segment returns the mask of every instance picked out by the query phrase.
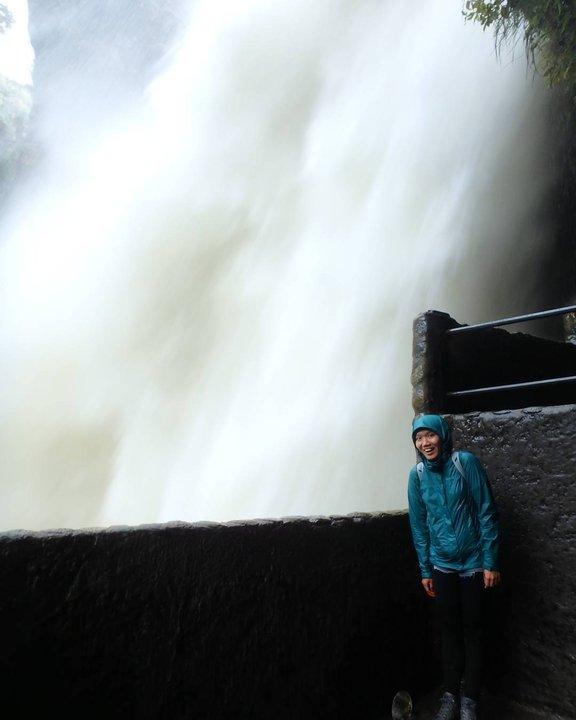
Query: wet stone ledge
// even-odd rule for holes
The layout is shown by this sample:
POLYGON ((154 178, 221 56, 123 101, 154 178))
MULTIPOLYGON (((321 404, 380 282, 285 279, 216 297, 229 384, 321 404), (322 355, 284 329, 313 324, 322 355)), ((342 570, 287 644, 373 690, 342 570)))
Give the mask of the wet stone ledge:
POLYGON ((3 641, 0 705, 5 717, 35 717, 47 707, 56 707, 60 717, 202 719, 386 718, 394 692, 403 687, 418 696, 438 679, 431 654, 422 650, 431 642, 430 606, 421 593, 405 514, 360 515, 341 517, 295 518, 219 524, 207 523, 31 533, 13 532, 0 536, 0 618, 3 641))

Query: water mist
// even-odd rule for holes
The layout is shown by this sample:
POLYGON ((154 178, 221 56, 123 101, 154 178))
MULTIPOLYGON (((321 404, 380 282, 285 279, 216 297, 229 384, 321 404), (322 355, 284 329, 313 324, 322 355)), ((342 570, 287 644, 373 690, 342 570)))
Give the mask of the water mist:
POLYGON ((17 198, 4 222, 1 257, 2 425, 0 526, 32 528, 370 511, 405 507, 405 481, 413 456, 410 433, 411 319, 427 308, 444 309, 467 323, 518 310, 530 290, 535 257, 547 237, 541 210, 551 181, 545 147, 546 99, 527 72, 524 58, 498 64, 491 36, 462 21, 460 3, 443 0, 255 0, 241 3, 199 0, 191 4, 189 26, 141 100, 92 134, 87 116, 76 135, 45 128, 47 162, 17 198))

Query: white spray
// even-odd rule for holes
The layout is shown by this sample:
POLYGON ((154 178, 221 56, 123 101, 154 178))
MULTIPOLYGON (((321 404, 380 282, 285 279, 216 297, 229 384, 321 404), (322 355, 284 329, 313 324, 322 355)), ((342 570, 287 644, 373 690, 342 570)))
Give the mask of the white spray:
POLYGON ((249 0, 195 0, 186 35, 138 109, 89 143, 54 141, 49 169, 13 210, 5 226, 0 269, 2 285, 2 418, 0 527, 44 527, 373 511, 405 507, 405 478, 413 457, 410 433, 411 319, 426 308, 443 309, 468 322, 518 309, 530 287, 530 266, 546 235, 539 218, 549 182, 542 151, 545 106, 522 60, 502 65, 495 60, 492 37, 462 20, 459 0, 249 0))

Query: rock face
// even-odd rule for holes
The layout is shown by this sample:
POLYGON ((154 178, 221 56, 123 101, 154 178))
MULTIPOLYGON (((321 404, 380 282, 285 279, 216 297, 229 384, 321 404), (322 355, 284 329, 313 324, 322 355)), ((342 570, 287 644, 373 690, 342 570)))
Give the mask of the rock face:
POLYGON ((297 718, 365 720, 388 717, 393 694, 403 688, 418 696, 437 679, 431 643, 430 603, 422 593, 405 514, 214 525, 175 525, 99 531, 0 535, 0 577, 3 650, 0 655, 4 717, 37 717, 45 707, 58 708, 59 717, 110 718, 292 720, 297 718))

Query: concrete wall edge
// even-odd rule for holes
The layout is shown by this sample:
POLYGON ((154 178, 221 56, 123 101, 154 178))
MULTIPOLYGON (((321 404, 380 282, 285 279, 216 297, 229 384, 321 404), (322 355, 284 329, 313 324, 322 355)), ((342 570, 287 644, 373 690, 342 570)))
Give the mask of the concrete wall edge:
POLYGON ((224 521, 200 521, 188 522, 175 520, 164 523, 148 523, 136 525, 115 525, 102 527, 68 528, 59 528, 38 530, 16 529, 0 531, 0 542, 27 539, 45 539, 52 538, 90 536, 102 534, 109 535, 139 532, 165 532, 173 529, 196 530, 248 527, 255 527, 273 525, 305 524, 316 525, 330 525, 346 523, 357 523, 386 518, 402 517, 407 515, 407 509, 389 511, 357 512, 340 515, 288 516, 275 518, 260 518, 224 521))

